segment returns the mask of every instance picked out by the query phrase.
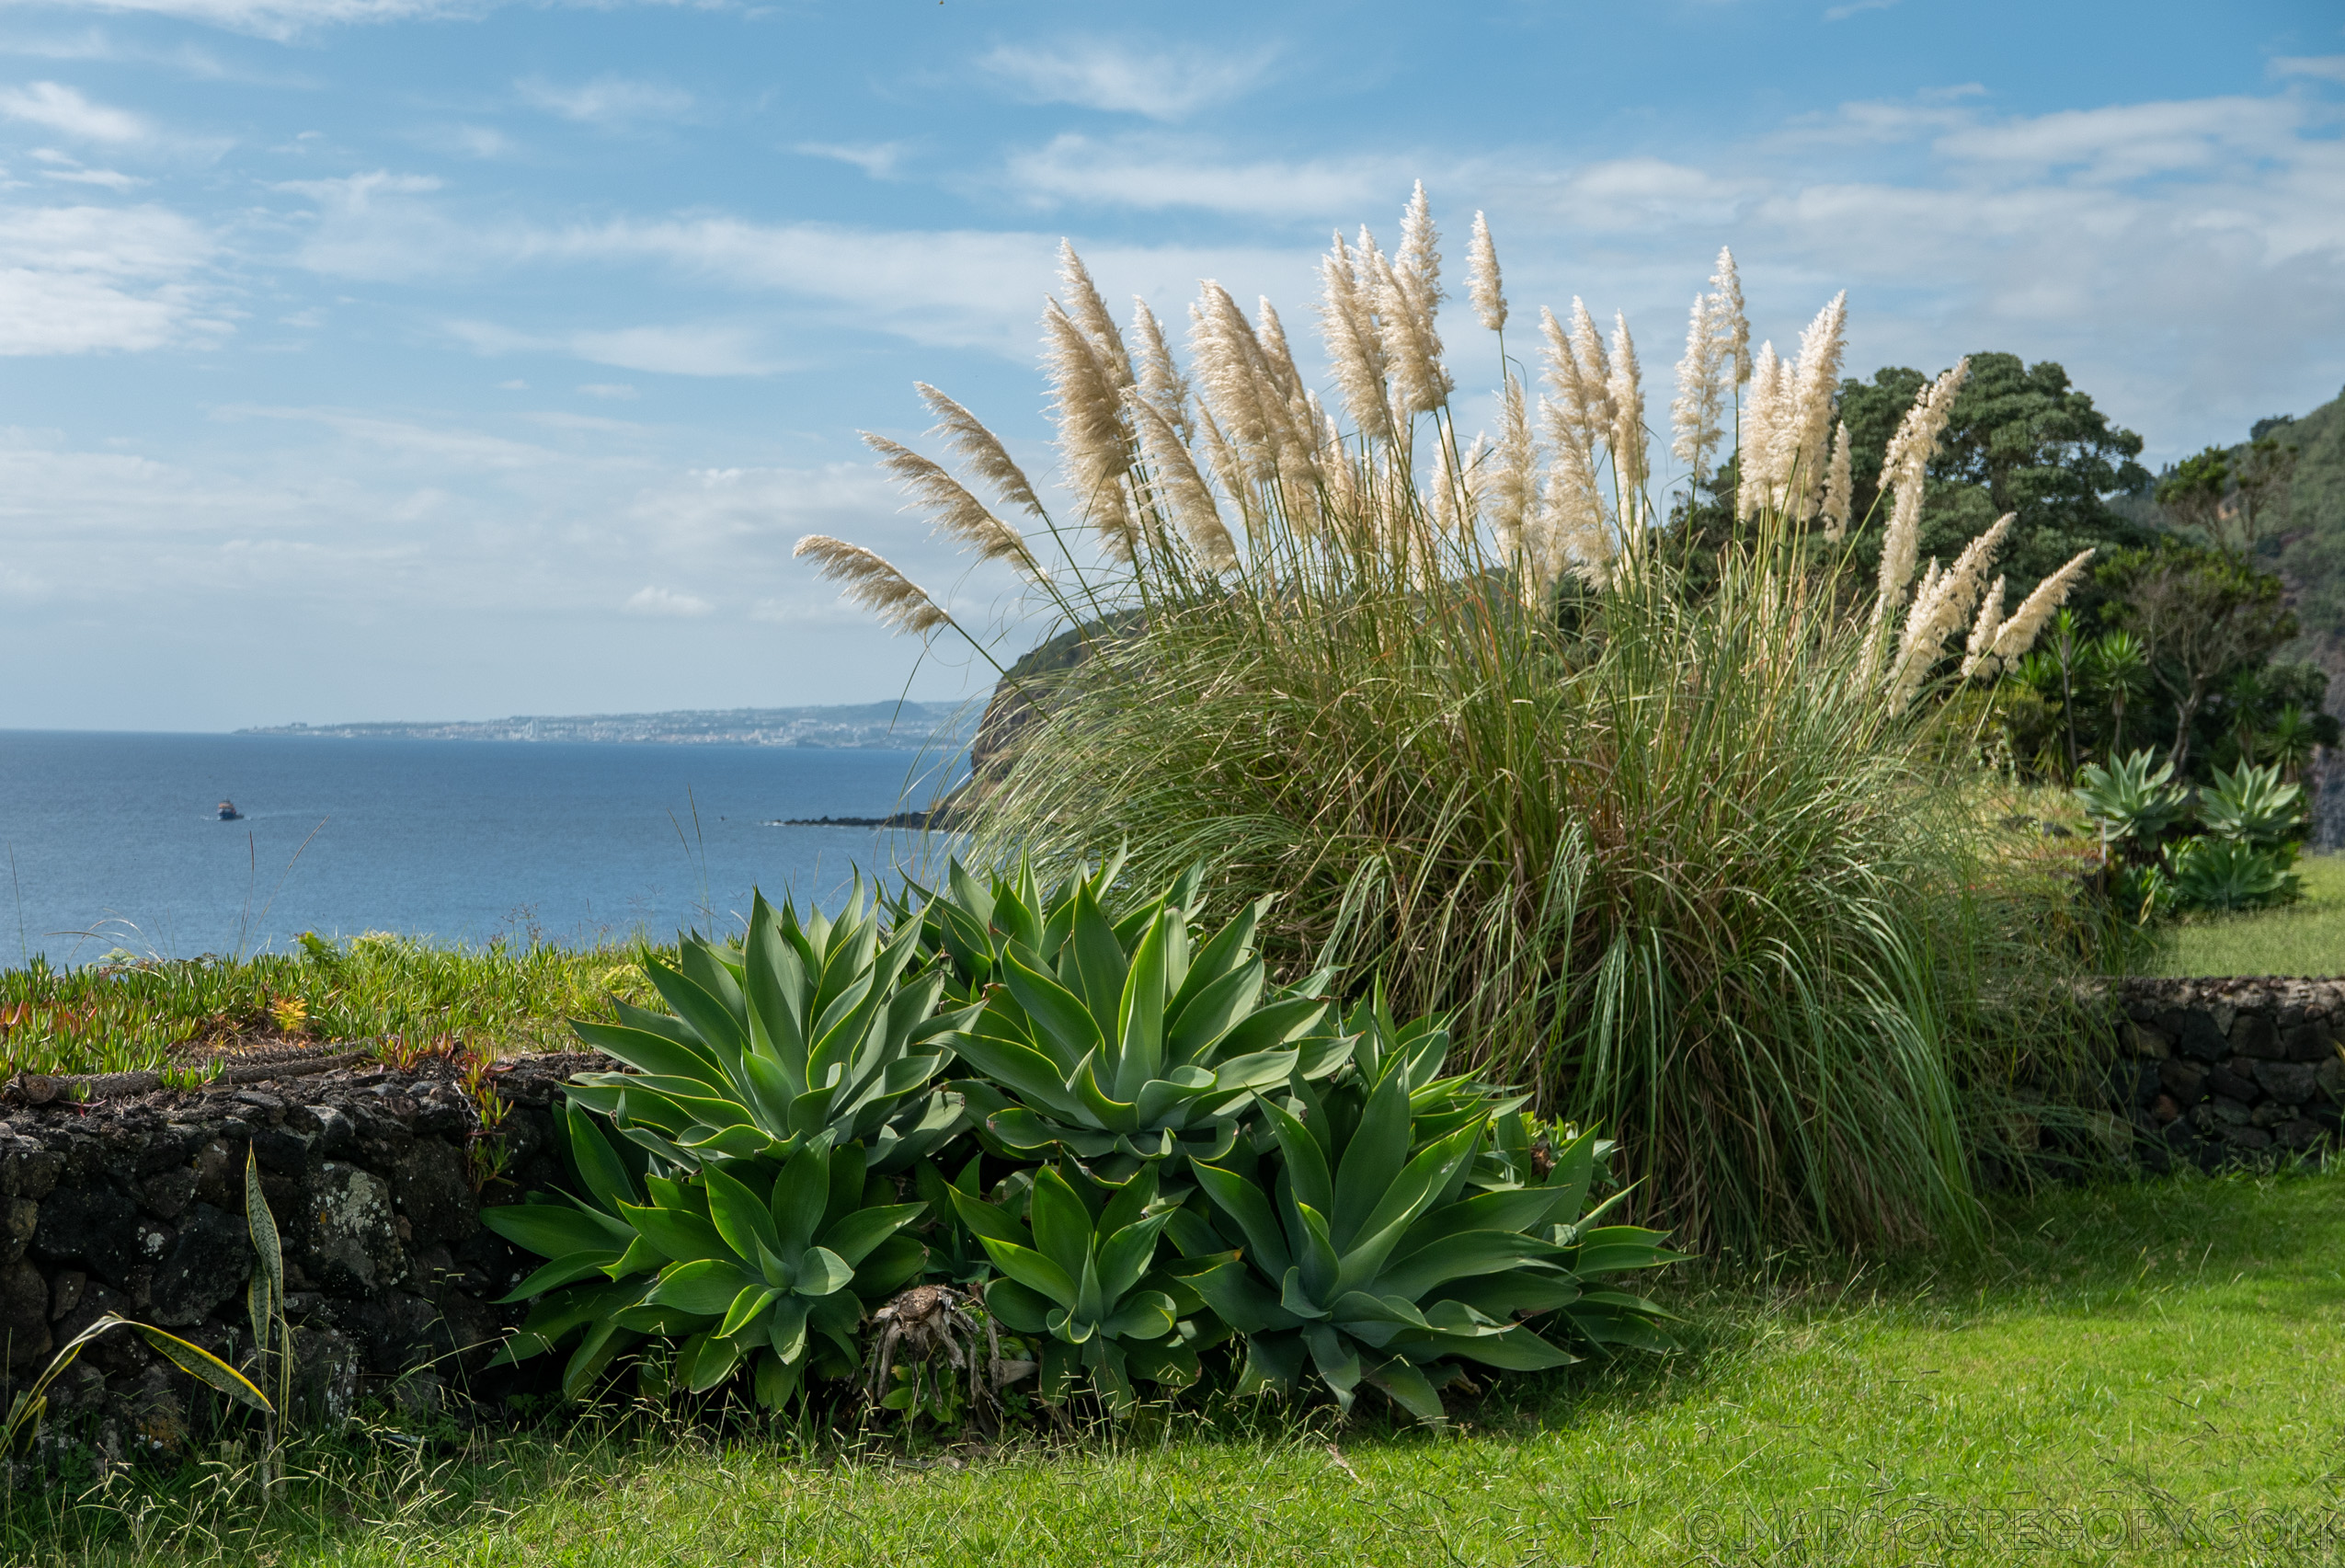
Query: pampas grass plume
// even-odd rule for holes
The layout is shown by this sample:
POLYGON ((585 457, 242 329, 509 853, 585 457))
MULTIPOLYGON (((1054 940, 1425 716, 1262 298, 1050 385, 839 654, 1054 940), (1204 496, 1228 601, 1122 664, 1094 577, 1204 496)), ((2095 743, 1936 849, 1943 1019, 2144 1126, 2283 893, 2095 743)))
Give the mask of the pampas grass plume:
POLYGON ((943 437, 978 476, 993 486, 1007 504, 1025 509, 1040 519, 1047 515, 1022 468, 1011 458, 999 438, 958 402, 926 383, 915 383, 916 390, 939 420, 930 433, 943 437))
POLYGON ((826 535, 813 533, 798 540, 793 556, 812 558, 822 577, 841 584, 844 598, 873 612, 881 623, 898 632, 922 635, 950 622, 950 617, 921 589, 883 558, 868 549, 826 535))
POLYGON ((1478 211, 1474 218, 1470 250, 1469 297, 1483 326, 1493 333, 1502 332, 1508 314, 1494 246, 1484 214, 1478 211))

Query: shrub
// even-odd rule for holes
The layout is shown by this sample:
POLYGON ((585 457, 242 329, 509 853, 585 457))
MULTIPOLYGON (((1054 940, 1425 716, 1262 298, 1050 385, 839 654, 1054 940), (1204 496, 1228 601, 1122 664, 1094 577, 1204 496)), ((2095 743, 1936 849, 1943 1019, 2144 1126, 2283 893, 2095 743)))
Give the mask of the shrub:
MULTIPOLYGON (((1072 254, 1046 321, 1062 452, 1085 529, 1048 523, 1068 555, 1043 572, 1036 545, 930 459, 876 441, 887 465, 973 551, 1024 571, 1044 612, 1081 631, 1089 657, 1025 688, 1047 721, 1025 726, 1009 774, 975 799, 972 826, 986 854, 1064 868, 1128 844, 1132 871, 1151 886, 1199 864, 1207 901, 1232 909, 1269 897, 1264 949, 1283 975, 1335 967, 1356 995, 1379 976, 1397 1009, 1448 1014, 1475 1060, 1530 1084, 1545 1112, 1608 1127, 1652 1207, 1695 1238, 1751 1245, 1913 1238, 1972 1223, 1972 1162, 2019 1076, 2065 1070, 2060 960, 2042 953, 2040 912, 2008 895, 1978 832, 1976 747, 1928 694, 1944 682, 1991 679, 2024 654, 2091 554, 2071 560, 2008 615, 1989 567, 2009 518, 1915 582, 1923 475, 1964 367, 1925 387, 1885 456, 1882 570, 1863 595, 1847 569, 1847 438, 1833 429, 1842 303, 1826 305, 1790 360, 1749 350, 1731 257, 1696 308, 1677 408, 1678 457, 1706 479, 1732 411, 1742 437, 1734 536, 1713 555, 1662 522, 1650 491, 1639 367, 1625 321, 1607 338, 1583 306, 1542 321, 1548 394, 1534 415, 1503 350, 1507 312, 1486 229, 1477 227, 1470 294, 1502 349, 1496 441, 1462 439, 1437 329, 1438 240, 1420 189, 1395 254, 1336 244, 1321 309, 1343 419, 1303 385, 1274 309, 1250 321, 1217 285, 1200 298, 1184 372, 1143 305, 1127 339, 1072 254)), ((895 625, 925 634, 956 623, 877 555, 816 535, 800 548, 895 625)), ((968 470, 1017 508, 1045 510, 999 441, 955 402, 922 388, 968 470)))

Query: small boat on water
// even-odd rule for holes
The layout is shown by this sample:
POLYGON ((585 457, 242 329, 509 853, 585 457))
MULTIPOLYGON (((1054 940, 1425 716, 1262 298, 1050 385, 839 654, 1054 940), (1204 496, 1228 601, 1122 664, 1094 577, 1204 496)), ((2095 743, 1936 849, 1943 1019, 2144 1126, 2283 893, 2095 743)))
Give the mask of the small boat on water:
POLYGON ((226 821, 242 819, 243 814, 239 812, 232 801, 223 799, 217 805, 218 820, 226 821))

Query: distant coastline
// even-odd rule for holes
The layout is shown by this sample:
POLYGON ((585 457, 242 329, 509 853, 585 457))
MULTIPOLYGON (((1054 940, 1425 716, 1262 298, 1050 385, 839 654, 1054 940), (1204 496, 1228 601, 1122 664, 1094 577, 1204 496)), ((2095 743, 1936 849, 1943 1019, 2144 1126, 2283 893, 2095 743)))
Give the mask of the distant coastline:
POLYGON ((980 714, 975 704, 906 701, 759 709, 685 710, 654 713, 569 715, 521 715, 481 721, 387 721, 246 727, 235 734, 303 738, 750 745, 851 750, 961 750, 968 744, 980 714))

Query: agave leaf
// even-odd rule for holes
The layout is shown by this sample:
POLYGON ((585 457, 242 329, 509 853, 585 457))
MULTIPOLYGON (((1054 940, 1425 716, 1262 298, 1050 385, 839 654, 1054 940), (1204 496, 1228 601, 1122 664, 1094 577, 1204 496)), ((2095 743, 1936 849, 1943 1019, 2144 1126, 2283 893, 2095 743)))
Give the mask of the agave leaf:
POLYGON ((600 1273, 617 1254, 612 1250, 598 1249, 570 1253, 555 1259, 534 1271, 500 1299, 499 1304, 509 1304, 530 1299, 555 1288, 600 1273))
POLYGON ((1366 1379, 1424 1424, 1438 1425, 1447 1423, 1447 1413, 1436 1388, 1419 1368, 1404 1360, 1396 1359, 1386 1362, 1366 1374, 1366 1379))
POLYGON ((928 1206, 924 1202, 862 1208, 831 1224, 822 1234, 822 1245, 851 1265, 860 1265, 878 1244, 925 1212, 928 1206))
POLYGON ((760 1199, 748 1186, 718 1167, 706 1168, 702 1178, 707 1191, 711 1221, 733 1253, 743 1258, 756 1257, 761 1243, 765 1249, 778 1249, 782 1244, 768 1201, 760 1199))
POLYGON ((648 1304, 674 1307, 689 1312, 715 1316, 725 1313, 744 1290, 761 1284, 731 1259, 704 1259, 674 1265, 662 1275, 646 1298, 648 1304))
POLYGON ((823 1246, 818 1245, 806 1249, 801 1255, 795 1269, 797 1279, 796 1289, 800 1294, 811 1296, 829 1296, 844 1289, 853 1279, 854 1268, 837 1253, 823 1246))
POLYGON ((772 1210, 777 1250, 793 1255, 811 1244, 820 1229, 829 1202, 831 1156, 817 1148, 803 1148, 791 1157, 773 1188, 772 1210))
POLYGON ((684 1263, 704 1260, 730 1260, 736 1255, 711 1221, 687 1210, 652 1205, 643 1206, 621 1205, 621 1215, 639 1235, 671 1259, 684 1263))
MULTIPOLYGON (((1263 966, 1254 960, 1191 992, 1185 989, 1168 1009, 1164 1060, 1176 1064, 1194 1063, 1210 1055, 1238 1019, 1247 1014, 1259 1000, 1266 980, 1263 966)), ((1198 970, 1193 964, 1188 983, 1194 987, 1198 970)))
POLYGON ((1239 1226, 1261 1269, 1269 1278, 1279 1278, 1293 1265, 1288 1245, 1268 1198, 1258 1185, 1218 1166, 1192 1162, 1191 1170, 1209 1198, 1239 1226))
POLYGON ((1559 1249, 1529 1236, 1500 1231, 1470 1231, 1441 1237, 1393 1262, 1377 1277, 1377 1292, 1415 1299, 1447 1280, 1496 1272, 1558 1254, 1559 1249))
POLYGON ((1107 1336, 1141 1340, 1160 1340, 1172 1332, 1176 1314, 1172 1298, 1160 1291, 1144 1290, 1132 1293, 1109 1315, 1101 1321, 1101 1329, 1107 1336))
POLYGON ((1349 1247, 1370 1218, 1381 1212, 1409 1155, 1412 1110, 1406 1087, 1396 1075, 1388 1075, 1370 1094, 1364 1112, 1343 1153, 1334 1178, 1333 1211, 1329 1217, 1332 1241, 1339 1250, 1349 1247))
POLYGON ((1126 1103, 1137 1098, 1142 1084, 1157 1077, 1164 1062, 1165 932, 1167 921, 1178 918, 1167 913, 1149 922, 1132 956, 1117 1002, 1115 1066, 1113 1077, 1113 1093, 1126 1103))
MULTIPOLYGON (((1146 1273, 1154 1257, 1159 1236, 1171 1217, 1169 1210, 1139 1220, 1112 1232, 1100 1246, 1097 1254, 1097 1270, 1104 1300, 1111 1304, 1120 1299, 1146 1273)), ((1127 1331, 1110 1329, 1120 1333, 1127 1331)))
POLYGON ((1080 1280, 1092 1255, 1094 1242, 1092 1216, 1065 1179, 1056 1169, 1047 1166, 1036 1172, 1027 1211, 1035 1248, 1072 1279, 1080 1280))
POLYGON ((585 1042, 646 1073, 691 1079, 722 1093, 726 1087, 726 1076, 713 1059, 693 1047, 642 1028, 573 1020, 570 1026, 585 1042))
POLYGON ((731 1338, 749 1331, 757 1324, 768 1307, 781 1297, 783 1292, 774 1287, 753 1283, 742 1290, 728 1309, 722 1323, 715 1332, 718 1338, 731 1338))
POLYGON ((1102 1048, 1105 1037, 1095 1017, 1081 999, 1052 977, 1030 966, 1015 949, 1009 954, 1002 972, 1009 994, 1034 1025, 1034 1040, 1060 1069, 1063 1082, 1081 1060, 1102 1048))
POLYGON ((1286 1160, 1285 1173, 1292 1186, 1295 1202, 1324 1214, 1333 1207, 1333 1187, 1322 1147, 1314 1132, 1276 1103, 1266 1099, 1261 1102, 1286 1160))
POLYGON ((1078 1284, 1057 1264, 1039 1252, 1016 1243, 1006 1242, 980 1234, 978 1240, 996 1267, 1003 1275, 1045 1296, 1063 1309, 1071 1309, 1077 1301, 1078 1284))
MULTIPOLYGON (((745 1025, 735 1013, 694 979, 655 959, 646 959, 641 967, 671 1012, 692 1030, 704 1050, 708 1052, 716 1066, 729 1073, 736 1068, 748 1042, 745 1025)), ((705 956, 705 944, 689 940, 681 947, 705 956)))
POLYGON ((635 1232, 623 1222, 608 1216, 566 1205, 526 1204, 493 1207, 481 1211, 481 1222, 505 1239, 545 1257, 558 1257, 604 1248, 614 1257, 634 1239, 635 1232))

